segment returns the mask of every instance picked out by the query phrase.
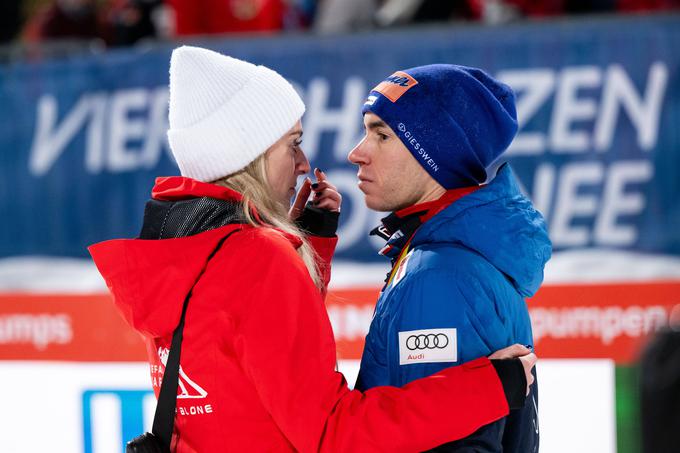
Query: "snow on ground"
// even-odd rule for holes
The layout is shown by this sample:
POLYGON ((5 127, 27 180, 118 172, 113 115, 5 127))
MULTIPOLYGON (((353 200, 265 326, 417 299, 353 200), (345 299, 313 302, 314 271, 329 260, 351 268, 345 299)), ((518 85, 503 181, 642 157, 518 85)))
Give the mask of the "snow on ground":
POLYGON ((0 260, 0 292, 66 293, 95 293, 107 291, 105 283, 91 260, 85 259, 54 257, 28 256, 7 258, 0 260))
MULTIPOLYGON (((638 281, 670 280, 680 278, 680 257, 675 256, 646 254, 616 250, 600 249, 583 249, 566 251, 555 253, 545 269, 545 284, 586 283, 609 283, 638 281)), ((67 293, 93 293, 106 291, 105 284, 91 260, 87 259, 33 256, 0 259, 0 292, 67 293)), ((384 279, 389 266, 386 259, 384 263, 364 264, 350 261, 336 260, 333 265, 332 288, 371 287, 379 286, 384 279)))
POLYGON ((556 253, 548 263, 545 270, 545 283, 551 284, 564 283, 598 283, 635 282, 655 280, 671 280, 680 278, 680 257, 667 255, 656 255, 606 249, 584 249, 582 250, 573 250, 556 253))

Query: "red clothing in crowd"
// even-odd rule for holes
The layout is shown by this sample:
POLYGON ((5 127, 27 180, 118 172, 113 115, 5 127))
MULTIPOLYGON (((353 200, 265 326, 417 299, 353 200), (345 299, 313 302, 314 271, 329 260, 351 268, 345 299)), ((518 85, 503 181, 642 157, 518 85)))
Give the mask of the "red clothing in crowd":
POLYGON ((180 36, 185 35, 217 34, 235 32, 264 31, 276 31, 282 29, 285 10, 284 0, 170 0, 169 4, 174 8, 176 19, 176 34, 180 36))

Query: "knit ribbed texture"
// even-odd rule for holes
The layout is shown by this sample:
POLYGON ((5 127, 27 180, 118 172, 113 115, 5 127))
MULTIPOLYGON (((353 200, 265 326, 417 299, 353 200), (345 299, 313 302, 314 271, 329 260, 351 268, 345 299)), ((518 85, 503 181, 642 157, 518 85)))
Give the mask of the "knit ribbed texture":
POLYGON ((518 129, 514 93, 510 87, 496 80, 480 69, 448 64, 434 64, 397 71, 372 90, 362 109, 363 113, 372 112, 389 125, 421 166, 445 189, 459 188, 484 183, 487 178, 486 170, 503 152, 509 146, 518 129))
POLYGON ((171 150, 183 176, 206 182, 214 181, 242 169, 264 152, 294 126, 302 116, 305 110, 304 104, 289 82, 275 71, 205 49, 187 46, 174 49, 171 59, 170 72, 169 141, 171 150))

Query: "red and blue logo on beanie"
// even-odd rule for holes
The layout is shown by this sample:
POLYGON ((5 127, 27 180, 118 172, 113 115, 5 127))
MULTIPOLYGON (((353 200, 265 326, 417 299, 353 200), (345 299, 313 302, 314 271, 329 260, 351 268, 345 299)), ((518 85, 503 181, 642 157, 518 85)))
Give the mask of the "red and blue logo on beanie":
POLYGON ((397 71, 387 78, 374 88, 373 90, 382 94, 394 103, 410 89, 418 84, 417 80, 407 73, 401 71, 397 71))
POLYGON ((480 69, 448 64, 433 64, 395 72, 372 90, 362 109, 362 113, 370 112, 378 116, 393 130, 400 140, 419 163, 445 190, 483 183, 486 179, 486 169, 509 146, 517 131, 515 96, 510 87, 496 80, 480 69))

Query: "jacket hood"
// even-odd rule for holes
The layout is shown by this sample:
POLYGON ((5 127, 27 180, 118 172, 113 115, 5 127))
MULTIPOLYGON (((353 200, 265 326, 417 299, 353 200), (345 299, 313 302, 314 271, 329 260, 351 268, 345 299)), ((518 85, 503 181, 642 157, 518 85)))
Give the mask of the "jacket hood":
POLYGON ((542 282, 545 263, 549 260, 552 248, 543 217, 520 191, 513 172, 508 164, 504 164, 490 183, 476 191, 458 200, 432 218, 421 226, 412 240, 413 247, 425 243, 452 243, 462 245, 478 253, 509 278, 512 284, 523 297, 530 297, 536 292, 542 282))
POLYGON ((112 294, 116 305, 130 325, 142 334, 153 337, 165 336, 173 331, 179 322, 183 302, 202 272, 220 240, 236 229, 243 228, 239 205, 242 201, 242 195, 224 187, 183 177, 162 177, 156 179, 151 198, 146 205, 140 239, 117 239, 96 244, 88 248, 98 269, 112 294))
POLYGON ((104 278, 118 308, 128 323, 139 332, 150 337, 158 337, 165 336, 173 332, 179 321, 184 300, 206 265, 209 257, 221 239, 242 225, 228 225, 223 227, 192 236, 159 240, 119 239, 95 244, 88 249, 99 271, 104 278))
MULTIPOLYGON (((224 187, 187 178, 174 176, 158 178, 152 192, 152 198, 145 207, 144 222, 139 239, 120 239, 103 242, 89 247, 91 255, 114 298, 115 304, 132 327, 146 336, 161 337, 173 332, 179 321, 184 300, 206 266, 211 255, 221 240, 235 230, 254 228, 245 224, 241 206, 243 198, 239 193, 224 187)), ((277 229, 296 248, 301 245, 300 238, 277 229)), ((250 206, 254 219, 262 222, 254 207, 250 206)))

